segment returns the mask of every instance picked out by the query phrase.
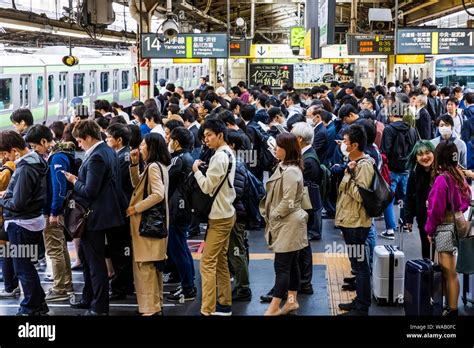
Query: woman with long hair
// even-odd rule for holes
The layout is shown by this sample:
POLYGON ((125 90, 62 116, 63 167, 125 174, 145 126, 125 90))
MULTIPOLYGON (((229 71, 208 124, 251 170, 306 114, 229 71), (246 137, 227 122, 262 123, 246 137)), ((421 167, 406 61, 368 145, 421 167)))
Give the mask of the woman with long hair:
POLYGON ((415 145, 409 157, 407 166, 410 171, 404 205, 405 220, 408 230, 412 230, 414 218, 416 219, 420 235, 422 258, 430 258, 430 243, 424 228, 427 218, 426 202, 433 182, 435 146, 428 140, 420 140, 415 145))
POLYGON ((298 263, 298 251, 308 246, 307 231, 307 224, 308 214, 302 208, 303 189, 304 185, 302 172, 303 164, 300 146, 295 135, 290 133, 281 133, 276 139, 276 157, 280 162, 274 173, 268 180, 266 184, 266 197, 260 202, 260 211, 266 222, 265 235, 269 247, 275 254, 274 265, 276 276, 272 301, 264 315, 284 315, 293 312, 299 308, 297 300, 297 292, 300 286, 300 273, 298 263), (280 308, 281 301, 287 291, 289 295, 284 306, 280 308))
POLYGON ((142 213, 158 204, 164 204, 166 213, 166 229, 169 225, 168 192, 169 181, 167 167, 172 162, 164 139, 159 133, 148 133, 144 138, 139 149, 131 150, 131 159, 130 172, 134 189, 127 213, 130 219, 133 253, 133 273, 139 311, 143 316, 161 315, 162 311, 163 291, 163 281, 162 276, 166 258, 167 238, 151 238, 141 236, 139 231, 142 218, 142 213), (140 153, 146 165, 143 173, 139 173, 139 163, 140 153), (145 183, 147 183, 147 195, 145 198, 145 183))
MULTIPOLYGON (((443 141, 436 147, 434 167, 436 178, 428 198, 428 209, 427 220, 425 229, 431 243, 438 226, 444 223, 453 223, 454 213, 459 211, 464 212, 468 209, 471 198, 471 190, 458 166, 458 160, 459 154, 456 145, 451 141, 443 141)), ((447 291, 448 307, 443 312, 443 316, 457 316, 458 313, 457 306, 459 294, 459 282, 456 270, 456 257, 453 252, 447 252, 443 251, 439 253, 439 263, 441 266, 447 291)))

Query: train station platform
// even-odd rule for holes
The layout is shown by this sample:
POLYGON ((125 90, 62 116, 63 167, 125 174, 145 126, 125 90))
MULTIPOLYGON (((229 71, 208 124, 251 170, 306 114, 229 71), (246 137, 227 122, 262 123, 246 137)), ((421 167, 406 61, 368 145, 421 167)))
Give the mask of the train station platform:
MULTIPOLYGON (((338 308, 339 303, 349 302, 355 297, 355 292, 341 290, 344 277, 350 277, 350 266, 347 256, 340 252, 345 245, 340 231, 334 228, 334 220, 323 220, 323 232, 321 241, 311 241, 313 256, 313 276, 312 283, 314 291, 314 295, 298 295, 300 306, 297 314, 301 316, 332 316, 342 313, 338 308)), ((263 230, 251 230, 249 234, 250 256, 249 272, 250 276, 250 285, 253 296, 251 301, 245 302, 234 302, 232 306, 233 315, 240 316, 262 316, 269 304, 260 302, 260 296, 266 293, 272 288, 275 277, 273 265, 274 254, 267 249, 263 230)), ((199 263, 203 246, 203 234, 199 237, 188 241, 195 261, 197 295, 196 300, 184 303, 164 301, 164 316, 199 316, 201 303, 199 263)), ((111 302, 109 315, 114 316, 136 316, 138 307, 136 300, 133 296, 128 296, 127 299, 111 302)), ((412 233, 404 233, 404 251, 407 260, 421 257, 421 250, 418 232, 415 225, 412 233)), ((83 314, 84 310, 72 309, 67 302, 48 302, 50 316, 75 316, 83 314)), ((368 315, 375 316, 404 316, 403 306, 379 306, 374 299, 368 315)), ((15 315, 17 311, 22 298, 14 299, 0 299, 0 315, 15 315)), ((74 295, 76 301, 80 300, 83 283, 82 271, 73 271, 74 295)), ((43 280, 48 275, 52 273, 49 259, 45 268, 38 271, 44 290, 48 290, 52 283, 43 280)), ((474 307, 471 303, 464 307, 460 299, 459 307, 460 315, 474 315, 474 307)), ((377 245, 392 244, 399 245, 399 234, 393 242, 377 236, 377 245)), ((168 293, 180 284, 165 284, 164 289, 165 298, 168 293)), ((385 226, 383 220, 376 220, 377 231, 382 231, 385 226)), ((72 259, 76 257, 72 243, 69 247, 72 259)), ((462 276, 460 278, 462 290, 462 276)))

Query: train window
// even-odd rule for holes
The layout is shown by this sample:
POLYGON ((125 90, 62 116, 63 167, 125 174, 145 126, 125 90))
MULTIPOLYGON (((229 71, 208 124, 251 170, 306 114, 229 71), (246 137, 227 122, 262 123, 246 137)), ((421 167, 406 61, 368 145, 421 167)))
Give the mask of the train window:
POLYGON ((40 75, 37 79, 37 103, 38 105, 42 105, 44 101, 43 84, 43 77, 41 76, 40 75))
POLYGON ((20 107, 24 108, 29 106, 29 76, 25 75, 21 75, 23 76, 20 76, 20 107))
POLYGON ((165 70, 165 79, 168 81, 170 78, 170 70, 171 69, 167 68, 165 70))
POLYGON ((116 70, 113 70, 113 91, 118 91, 118 87, 119 83, 118 78, 118 70, 114 69, 116 70))
POLYGON ((124 90, 128 89, 129 87, 129 71, 124 70, 123 72, 122 70, 122 84, 121 89, 124 90))
POLYGON ((179 80, 180 78, 179 73, 179 69, 177 66, 175 69, 175 80, 179 80))
POLYGON ((96 95, 96 71, 90 71, 89 74, 89 84, 90 94, 92 95, 96 95))
POLYGON ((102 93, 109 92, 110 89, 109 84, 109 72, 102 72, 100 76, 100 92, 102 93))
POLYGON ((153 81, 154 85, 157 85, 158 83, 158 77, 159 71, 158 69, 154 69, 153 74, 153 81))
POLYGON ((48 78, 48 99, 50 102, 54 100, 54 77, 53 75, 49 75, 48 78))
POLYGON ((0 79, 0 110, 4 110, 9 109, 12 107, 12 79, 0 79))
POLYGON ((84 84, 85 74, 83 73, 78 73, 73 75, 73 89, 74 97, 77 97, 84 96, 84 84))

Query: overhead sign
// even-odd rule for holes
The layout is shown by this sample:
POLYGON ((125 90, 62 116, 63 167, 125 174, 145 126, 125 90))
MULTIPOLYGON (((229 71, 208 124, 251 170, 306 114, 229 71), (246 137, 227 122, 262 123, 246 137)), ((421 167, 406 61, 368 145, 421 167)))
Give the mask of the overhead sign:
POLYGON ((420 28, 406 28, 398 30, 397 37, 397 54, 468 54, 474 52, 474 28, 463 29, 463 28, 450 29, 428 28, 430 29, 420 28))
POLYGON ((141 35, 141 52, 143 58, 228 58, 229 46, 228 48, 227 34, 222 33, 188 34, 179 34, 176 38, 170 39, 165 39, 163 35, 157 35, 154 33, 149 33, 141 35))
POLYGON ((290 33, 290 46, 293 47, 297 47, 304 48, 305 27, 292 27, 290 33))
POLYGON ((229 44, 230 54, 230 56, 235 57, 246 57, 250 55, 251 50, 251 46, 252 40, 248 39, 244 39, 240 40, 231 40, 229 44))
POLYGON ((327 45, 334 44, 335 33, 334 35, 335 22, 334 24, 335 18, 336 0, 319 0, 318 24, 319 30, 319 35, 320 47, 324 47, 327 45))
POLYGON ((273 88, 281 88, 282 83, 283 83, 287 80, 293 81, 293 65, 271 64, 250 64, 249 75, 250 79, 250 85, 254 86, 260 83, 264 85, 267 85, 273 88))
POLYGON ((425 55, 397 55, 396 58, 396 64, 424 64, 425 62, 425 55))
POLYGON ((304 50, 300 50, 299 55, 294 55, 292 50, 289 45, 279 44, 256 44, 255 47, 255 58, 272 58, 276 59, 281 58, 304 58, 304 50))
POLYGON ((347 46, 349 55, 390 55, 394 53, 394 37, 391 35, 361 35, 347 34, 347 46))

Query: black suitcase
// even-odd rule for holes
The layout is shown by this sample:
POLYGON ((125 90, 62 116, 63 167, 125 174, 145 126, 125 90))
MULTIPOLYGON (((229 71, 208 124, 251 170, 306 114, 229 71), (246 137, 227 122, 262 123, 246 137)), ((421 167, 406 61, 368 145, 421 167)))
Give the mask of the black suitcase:
POLYGON ((411 260, 406 263, 405 272, 404 305, 405 315, 410 316, 441 316, 443 309, 443 279, 441 267, 428 259, 411 260))

